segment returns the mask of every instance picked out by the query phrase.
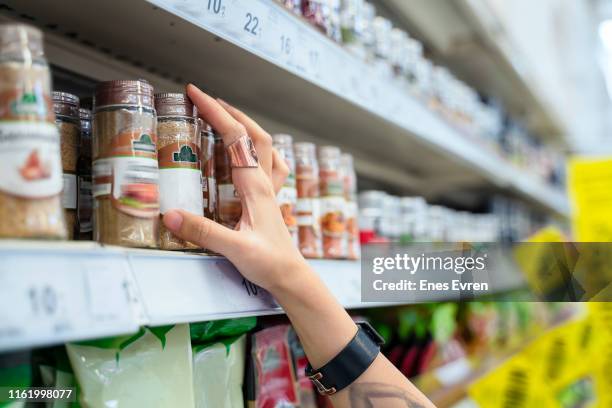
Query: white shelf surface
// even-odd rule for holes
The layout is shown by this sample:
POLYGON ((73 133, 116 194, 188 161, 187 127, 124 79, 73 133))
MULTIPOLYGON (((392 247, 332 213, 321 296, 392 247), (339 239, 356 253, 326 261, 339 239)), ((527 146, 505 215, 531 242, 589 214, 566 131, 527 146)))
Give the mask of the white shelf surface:
MULTIPOLYGON (((142 325, 156 326, 170 324, 283 313, 269 293, 244 279, 236 269, 224 258, 189 253, 107 247, 91 242, 59 242, 0 240, 0 352, 77 340, 103 337, 134 332, 142 325)), ((349 261, 318 260, 309 262, 342 305, 350 309, 382 306, 391 304, 361 302, 361 262, 349 261)), ((505 273, 495 281, 497 292, 515 289, 522 286, 522 279, 515 273, 505 273)), ((453 300, 450 292, 436 300, 424 294, 414 302, 453 300)))
MULTIPOLYGON (((42 3, 34 0, 5 0, 7 8, 3 13, 11 18, 27 15, 29 21, 51 31, 50 39, 60 33, 71 33, 69 42, 105 51, 104 57, 110 61, 118 60, 141 67, 142 74, 161 88, 180 88, 179 83, 191 81, 226 99, 263 116, 316 136, 319 141, 336 144, 355 155, 358 170, 371 177, 435 199, 445 192, 467 190, 480 195, 502 191, 510 193, 546 210, 565 216, 569 214, 569 207, 564 193, 506 162, 476 140, 463 135, 420 102, 399 81, 363 62, 318 32, 304 21, 288 12, 272 0, 158 0, 106 1, 60 0, 42 3)), ((71 52, 62 52, 61 41, 54 41, 51 63, 100 80, 115 79, 116 65, 108 70, 92 66, 89 55, 80 59, 71 44, 65 47, 71 52)), ((133 70, 125 70, 133 76, 133 70)))

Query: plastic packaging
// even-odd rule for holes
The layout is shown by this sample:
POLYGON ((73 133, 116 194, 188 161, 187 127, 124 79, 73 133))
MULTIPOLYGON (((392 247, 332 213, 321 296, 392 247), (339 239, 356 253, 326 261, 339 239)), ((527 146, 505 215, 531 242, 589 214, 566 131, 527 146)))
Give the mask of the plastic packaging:
POLYGON ((77 218, 77 198, 78 194, 76 173, 77 169, 78 154, 80 139, 79 98, 76 96, 68 93, 55 91, 52 95, 56 122, 60 133, 62 166, 63 170, 63 207, 65 211, 65 217, 67 229, 68 239, 73 239, 76 234, 77 218))
POLYGON ((36 28, 19 24, 2 24, 0 30, 0 237, 13 238, 67 238, 62 202, 63 182, 59 132, 54 122, 54 113, 51 101, 51 82, 49 68, 44 56, 42 33, 36 28))
POLYGON ((320 219, 319 175, 319 169, 316 154, 316 148, 314 144, 304 142, 295 144, 296 176, 297 202, 297 215, 299 244, 299 248, 303 256, 307 258, 320 258, 323 256, 322 245, 322 237, 320 219))
POLYGON ((346 230, 347 254, 347 258, 353 260, 359 259, 361 254, 360 241, 360 235, 358 223, 357 187, 357 179, 354 167, 352 155, 344 153, 341 157, 341 171, 343 179, 343 184, 344 196, 346 201, 345 208, 346 230))
POLYGON ((235 228, 239 221, 242 213, 242 205, 236 190, 235 190, 232 179, 232 170, 228 156, 222 138, 215 134, 215 170, 217 178, 217 222, 231 229, 235 228))
POLYGON ((121 80, 101 83, 97 86, 94 102, 93 157, 94 234, 97 241, 108 244, 136 247, 157 247, 159 236, 159 191, 158 184, 159 174, 157 156, 157 122, 153 102, 153 87, 144 80, 121 80))
POLYGON ((215 141, 214 134, 211 127, 201 120, 201 155, 200 155, 202 179, 203 209, 204 216, 211 219, 216 220, 217 212, 217 188, 215 166, 215 141))
POLYGON ((83 240, 93 240, 93 207, 92 184, 92 133, 92 125, 91 121, 92 117, 91 111, 87 109, 79 109, 81 133, 79 151, 79 156, 77 164, 77 188, 78 192, 77 197, 77 223, 78 239, 83 240))
POLYGON ((203 343, 214 341, 226 337, 234 337, 250 331, 256 326, 257 320, 256 316, 249 316, 251 317, 238 318, 203 322, 190 324, 190 335, 192 342, 203 343))
MULTIPOLYGON (((186 94, 174 93, 155 94, 155 108, 158 116, 157 129, 157 150, 159 169, 160 212, 162 216, 167 211, 174 209, 179 209, 187 211, 196 215, 203 216, 202 185, 200 154, 201 145, 200 122, 197 117, 197 110, 186 94)), ((160 221, 160 249, 172 250, 198 249, 197 245, 185 241, 175 236, 160 221)))
POLYGON ((278 134, 273 136, 273 144, 289 168, 289 174, 286 179, 277 196, 277 200, 279 204, 284 221, 296 246, 298 246, 298 233, 297 214, 296 210, 297 204, 296 175, 296 163, 293 148, 292 136, 284 134, 278 134))
POLYGON ((294 367, 296 372, 296 378, 300 404, 300 408, 317 408, 317 404, 315 396, 315 389, 313 383, 306 375, 306 369, 308 361, 303 348, 293 328, 289 333, 289 344, 294 367))
POLYGON ((81 389, 81 405, 88 407, 194 407, 192 349, 189 336, 189 326, 184 324, 175 326, 156 328, 144 328, 136 335, 79 343, 67 344, 67 353, 81 389))
POLYGON ((323 241, 323 258, 338 259, 345 258, 347 254, 346 245, 346 226, 344 189, 342 176, 340 159, 341 153, 339 148, 334 146, 322 146, 319 151, 319 163, 320 167, 319 172, 320 177, 321 209, 322 216, 321 221, 323 241))

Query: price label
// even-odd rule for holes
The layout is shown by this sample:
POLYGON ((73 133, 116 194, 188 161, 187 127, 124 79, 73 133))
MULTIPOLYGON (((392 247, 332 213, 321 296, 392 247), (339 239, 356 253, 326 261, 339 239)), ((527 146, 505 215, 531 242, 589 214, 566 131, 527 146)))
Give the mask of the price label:
POLYGON ((225 294, 225 298, 236 308, 235 312, 242 312, 255 311, 274 308, 278 307, 275 301, 269 293, 265 290, 242 276, 229 261, 224 260, 217 262, 217 267, 224 271, 220 275, 221 281, 225 294))

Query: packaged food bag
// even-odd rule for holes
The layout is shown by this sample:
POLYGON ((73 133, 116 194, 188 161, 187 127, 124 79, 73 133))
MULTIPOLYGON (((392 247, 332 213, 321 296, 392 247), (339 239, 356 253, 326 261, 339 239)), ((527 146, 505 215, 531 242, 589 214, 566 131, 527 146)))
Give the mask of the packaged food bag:
POLYGON ((196 408, 244 408, 244 402, 242 389, 244 375, 246 344, 246 334, 237 337, 225 339, 215 343, 193 347, 193 369, 195 404, 196 408))
POLYGON ((317 408, 317 402, 315 396, 315 392, 313 383, 306 375, 306 366, 309 364, 303 348, 295 331, 292 329, 289 333, 289 342, 293 364, 295 369, 295 376, 297 381, 296 385, 299 394, 300 408, 317 408))
MULTIPOLYGON (((5 387, 23 388, 32 386, 32 373, 29 353, 18 353, 16 354, 0 355, 0 386, 5 387)), ((4 402, 0 401, 0 408, 24 408, 27 402, 18 400, 13 402, 4 402)))
POLYGON ((80 408, 81 406, 78 402, 78 398, 79 390, 77 388, 76 380, 66 352, 65 347, 57 347, 50 349, 44 349, 40 360, 37 365, 41 386, 60 389, 66 389, 71 388, 75 389, 74 401, 58 400, 44 402, 44 408, 80 408))
POLYGON ((83 407, 92 408, 138 408, 142 407, 155 408, 194 407, 192 364, 192 353, 188 324, 153 328, 142 328, 135 336, 126 336, 72 344, 66 346, 70 361, 81 389, 80 401, 83 407))
POLYGON ((190 324, 190 335, 192 343, 200 345, 208 344, 214 341, 224 338, 236 337, 240 335, 248 332, 256 326, 257 318, 253 316, 249 317, 211 321, 190 324))

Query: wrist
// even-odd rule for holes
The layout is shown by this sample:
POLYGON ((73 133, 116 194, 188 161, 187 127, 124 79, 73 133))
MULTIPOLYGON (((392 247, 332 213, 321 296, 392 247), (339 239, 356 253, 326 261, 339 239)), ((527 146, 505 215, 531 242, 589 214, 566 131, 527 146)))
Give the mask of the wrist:
POLYGON ((278 300, 294 296, 299 289, 304 287, 305 283, 309 281, 311 277, 316 276, 313 270, 304 259, 301 257, 283 268, 276 279, 274 279, 266 289, 278 300))

